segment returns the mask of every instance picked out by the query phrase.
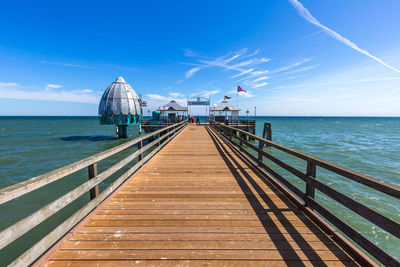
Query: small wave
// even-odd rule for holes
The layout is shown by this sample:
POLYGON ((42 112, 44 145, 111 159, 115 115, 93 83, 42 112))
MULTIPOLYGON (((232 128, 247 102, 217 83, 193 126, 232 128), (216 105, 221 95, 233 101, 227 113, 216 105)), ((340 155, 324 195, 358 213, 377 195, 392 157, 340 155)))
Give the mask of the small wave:
POLYGON ((68 137, 61 137, 61 140, 66 141, 106 141, 119 139, 117 137, 109 136, 70 136, 68 137))

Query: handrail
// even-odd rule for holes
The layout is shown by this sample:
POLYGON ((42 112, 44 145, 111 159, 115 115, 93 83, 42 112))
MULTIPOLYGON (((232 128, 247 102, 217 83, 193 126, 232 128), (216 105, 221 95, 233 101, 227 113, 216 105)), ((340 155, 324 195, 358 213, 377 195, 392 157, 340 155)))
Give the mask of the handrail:
POLYGON ((367 220, 391 234, 395 237, 400 239, 400 224, 397 222, 348 197, 344 194, 321 182, 316 179, 316 167, 317 165, 325 169, 360 183, 381 192, 396 198, 400 198, 400 186, 354 171, 344 167, 298 151, 294 150, 239 129, 215 122, 209 124, 228 141, 235 146, 257 165, 265 170, 300 198, 304 201, 304 206, 314 209, 360 246, 384 264, 400 264, 400 263, 389 254, 384 251, 371 241, 342 220, 326 209, 314 199, 315 189, 316 189, 367 220), (287 164, 263 150, 263 145, 268 145, 282 151, 295 156, 307 162, 307 174, 287 164), (265 157, 296 176, 306 183, 306 190, 303 192, 275 171, 262 162, 262 158, 265 157), (258 147, 244 139, 243 135, 258 141, 258 147), (244 144, 252 150, 258 153, 258 158, 242 147, 244 144), (236 139, 240 142, 233 142, 232 138, 236 139), (237 136, 238 132, 242 136, 237 136))
POLYGON ((186 123, 187 122, 182 122, 158 130, 134 139, 110 149, 104 151, 79 161, 57 169, 35 177, 29 179, 17 184, 1 189, 0 190, 0 204, 5 203, 39 188, 53 182, 82 169, 102 160, 111 156, 134 145, 155 135, 173 128, 186 123))
POLYGON ((106 179, 136 158, 140 160, 103 191, 83 207, 18 258, 11 264, 24 266, 30 264, 39 256, 49 248, 92 210, 97 206, 110 194, 156 153, 178 133, 184 129, 188 123, 185 121, 161 129, 127 142, 123 144, 77 162, 28 180, 19 184, 5 188, 1 190, 0 199, 3 198, 1 204, 62 178, 85 167, 91 167, 99 161, 111 156, 138 143, 138 150, 126 157, 98 175, 96 168, 95 176, 91 177, 89 171, 89 180, 25 218, 15 223, 0 233, 0 249, 4 248, 51 216, 55 214, 81 196, 96 187, 106 179), (150 142, 146 146, 142 147, 142 141, 154 137, 156 134, 158 138, 150 142), (143 158, 143 153, 157 144, 159 146, 143 158), (32 185, 21 191, 21 185, 32 185), (12 194, 11 198, 6 196, 7 193, 12 194), (56 173, 57 170, 61 170, 61 174, 56 173))
POLYGON ((251 138, 282 151, 297 157, 304 160, 315 164, 330 171, 334 172, 345 177, 360 183, 392 196, 400 199, 400 185, 396 185, 380 179, 375 178, 371 176, 358 172, 328 161, 310 155, 284 146, 262 138, 251 133, 232 127, 216 122, 211 123, 225 128, 237 131, 250 137, 251 138))

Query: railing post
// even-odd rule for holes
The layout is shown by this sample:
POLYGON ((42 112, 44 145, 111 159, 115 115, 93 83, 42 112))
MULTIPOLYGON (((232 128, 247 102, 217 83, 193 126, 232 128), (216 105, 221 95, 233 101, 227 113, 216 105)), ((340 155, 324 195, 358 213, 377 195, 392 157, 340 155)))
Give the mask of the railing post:
MULTIPOLYGON (((269 140, 267 141, 272 141, 272 136, 271 123, 266 123, 268 122, 264 123, 263 136, 263 138, 269 140)), ((267 144, 267 146, 271 146, 269 145, 267 144)))
POLYGON ((243 143, 242 139, 244 139, 244 135, 239 132, 239 138, 242 138, 240 139, 239 140, 240 148, 239 149, 242 153, 243 151, 243 143))
MULTIPOLYGON (((142 149, 143 141, 139 141, 141 142, 138 142, 138 150, 142 149)), ((138 161, 141 161, 143 158, 143 153, 140 153, 138 157, 138 161)))
MULTIPOLYGON (((307 171, 306 175, 308 180, 310 177, 315 178, 316 178, 316 164, 313 162, 307 161, 307 171)), ((314 199, 315 195, 315 187, 311 185, 307 180, 306 183, 306 191, 305 206, 309 206, 308 205, 307 197, 314 199)))
MULTIPOLYGON (((264 144, 264 142, 260 140, 258 140, 258 148, 261 150, 263 150, 264 144)), ((263 161, 263 156, 260 150, 258 153, 258 161, 261 162, 263 161)))
MULTIPOLYGON (((93 178, 98 175, 97 163, 94 163, 88 166, 88 172, 89 180, 93 178)), ((98 185, 91 189, 90 190, 90 200, 91 200, 97 197, 99 193, 99 190, 98 185)))

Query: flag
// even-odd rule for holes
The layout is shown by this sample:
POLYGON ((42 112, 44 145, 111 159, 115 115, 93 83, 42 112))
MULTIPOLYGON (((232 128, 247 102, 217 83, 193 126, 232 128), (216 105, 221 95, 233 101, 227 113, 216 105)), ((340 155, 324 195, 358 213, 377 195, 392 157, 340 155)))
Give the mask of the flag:
POLYGON ((243 92, 247 93, 247 91, 241 88, 242 87, 238 85, 237 92, 243 92))
POLYGON ((224 100, 231 99, 231 97, 225 96, 224 95, 224 100))

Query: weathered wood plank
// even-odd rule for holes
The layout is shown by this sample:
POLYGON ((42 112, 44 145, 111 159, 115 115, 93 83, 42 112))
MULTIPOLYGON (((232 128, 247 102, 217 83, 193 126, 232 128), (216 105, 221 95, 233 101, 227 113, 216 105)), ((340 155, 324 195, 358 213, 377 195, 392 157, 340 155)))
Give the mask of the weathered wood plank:
MULTIPOLYGON (((352 261, 340 261, 336 260, 330 261, 309 261, 305 260, 301 261, 273 260, 246 260, 245 262, 242 260, 210 260, 212 259, 204 260, 177 260, 159 259, 157 260, 135 260, 133 265, 139 267, 144 266, 148 267, 153 266, 173 267, 180 266, 195 266, 193 267, 202 266, 202 267, 207 266, 223 267, 227 266, 236 267, 240 267, 244 264, 254 267, 263 267, 267 266, 272 267, 295 266, 326 266, 326 265, 334 267, 339 266, 360 266, 352 261)), ((96 266, 94 267, 103 266, 107 267, 122 266, 132 266, 132 261, 122 260, 110 260, 106 261, 90 260, 78 261, 52 260, 46 265, 51 267, 56 266, 89 266, 87 267, 96 266)))
POLYGON ((202 226, 198 227, 192 226, 147 226, 127 227, 129 226, 121 227, 92 227, 86 226, 77 231, 77 232, 86 234, 91 233, 99 233, 120 234, 129 233, 133 234, 138 233, 171 233, 175 234, 184 233, 249 233, 260 233, 269 235, 272 234, 318 234, 323 232, 317 231, 316 233, 315 229, 311 229, 308 227, 290 227, 290 228, 281 226, 277 227, 268 227, 268 231, 267 233, 265 227, 261 226, 228 226, 230 227, 202 226))
POLYGON ((216 241, 220 240, 231 241, 257 241, 255 242, 264 241, 284 241, 286 240, 290 242, 297 240, 301 237, 304 241, 311 242, 315 242, 332 243, 332 240, 322 233, 316 234, 312 233, 284 234, 272 234, 266 235, 265 233, 261 234, 247 233, 239 233, 235 234, 231 233, 226 234, 216 233, 133 233, 116 234, 104 233, 75 233, 73 237, 69 240, 74 241, 88 241, 93 240, 102 241, 106 240, 113 241, 123 240, 128 241, 144 241, 148 240, 159 241, 216 241))
POLYGON ((258 214, 228 215, 224 214, 216 215, 211 215, 207 214, 203 215, 169 215, 171 214, 166 215, 162 214, 144 215, 139 216, 136 214, 130 214, 114 213, 110 214, 103 211, 98 213, 92 220, 105 220, 109 221, 116 220, 142 221, 155 220, 161 221, 166 220, 170 220, 174 221, 179 220, 193 220, 197 221, 201 220, 206 221, 210 220, 215 221, 248 221, 271 220, 294 221, 307 220, 307 217, 302 214, 292 214, 288 215, 278 214, 279 215, 271 214, 258 214))
POLYGON ((170 226, 178 226, 199 227, 203 226, 212 227, 255 227, 259 227, 266 226, 264 227, 285 226, 288 228, 306 227, 317 230, 318 229, 315 225, 308 221, 304 222, 296 220, 295 221, 273 220, 242 220, 238 221, 230 220, 213 220, 215 221, 207 220, 160 220, 156 221, 152 220, 97 220, 93 219, 85 225, 88 227, 130 227, 141 226, 145 227, 170 226))
POLYGON ((204 240, 200 241, 190 240, 186 241, 182 240, 175 241, 169 240, 164 241, 150 240, 117 240, 119 241, 103 240, 100 241, 96 240, 78 240, 68 242, 61 248, 64 250, 85 250, 89 249, 94 250, 123 250, 127 249, 148 250, 154 249, 163 250, 166 248, 171 249, 184 250, 189 248, 195 250, 207 249, 212 250, 240 250, 244 249, 265 250, 298 250, 329 251, 341 251, 341 249, 331 242, 326 243, 320 242, 315 242, 303 241, 299 242, 293 241, 280 240, 259 241, 246 241, 242 240, 238 241, 218 240, 204 240))
POLYGON ((55 255, 53 259, 75 260, 81 259, 96 260, 102 259, 105 260, 117 260, 156 259, 173 259, 177 260, 182 258, 189 259, 237 259, 248 260, 248 259, 271 260, 286 260, 290 261, 301 260, 351 260, 343 251, 316 251, 310 255, 300 249, 295 251, 291 249, 285 250, 279 250, 275 249, 267 250, 250 250, 246 249, 234 250, 230 249, 226 250, 209 250, 205 249, 197 250, 188 249, 182 250, 165 249, 157 250, 153 249, 133 250, 80 250, 66 250, 62 249, 55 255))

